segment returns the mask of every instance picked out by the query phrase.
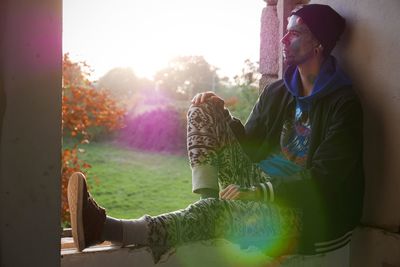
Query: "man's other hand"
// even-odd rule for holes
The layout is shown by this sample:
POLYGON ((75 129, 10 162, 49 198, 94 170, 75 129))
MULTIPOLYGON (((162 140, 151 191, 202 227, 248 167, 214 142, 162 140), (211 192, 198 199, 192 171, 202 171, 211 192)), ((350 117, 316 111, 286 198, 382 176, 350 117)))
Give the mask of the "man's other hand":
POLYGON ((213 102, 219 107, 223 109, 224 107, 224 100, 220 97, 215 94, 215 92, 210 91, 206 91, 208 92, 199 93, 194 96, 192 100, 192 104, 195 105, 199 105, 208 101, 212 101, 213 102))
POLYGON ((259 193, 260 195, 259 189, 253 188, 255 189, 242 188, 239 186, 234 184, 230 184, 232 185, 229 185, 224 189, 220 192, 220 199, 229 200, 250 200, 257 201, 259 198, 259 193))

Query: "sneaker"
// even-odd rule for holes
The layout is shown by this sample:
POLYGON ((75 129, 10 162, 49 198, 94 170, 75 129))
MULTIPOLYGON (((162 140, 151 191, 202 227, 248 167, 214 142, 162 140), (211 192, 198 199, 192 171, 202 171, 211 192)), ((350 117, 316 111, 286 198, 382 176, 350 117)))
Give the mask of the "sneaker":
POLYGON ((73 239, 78 251, 81 251, 87 247, 93 245, 103 242, 101 237, 106 217, 105 209, 99 206, 94 200, 88 191, 85 177, 81 172, 77 172, 72 174, 69 180, 68 187, 68 201, 70 213, 73 239))

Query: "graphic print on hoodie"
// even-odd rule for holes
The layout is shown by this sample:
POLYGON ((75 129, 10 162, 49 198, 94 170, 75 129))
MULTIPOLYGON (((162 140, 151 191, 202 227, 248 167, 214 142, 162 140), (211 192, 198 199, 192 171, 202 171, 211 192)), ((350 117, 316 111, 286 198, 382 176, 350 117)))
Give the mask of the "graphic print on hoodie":
POLYGON ((275 154, 271 155, 259 163, 260 166, 264 171, 272 176, 291 176, 296 173, 302 171, 306 166, 308 152, 312 130, 312 126, 310 123, 310 112, 312 112, 312 104, 319 99, 328 95, 336 89, 345 85, 350 85, 351 81, 338 65, 334 57, 330 56, 323 64, 315 82, 312 92, 309 96, 300 96, 301 88, 300 75, 297 66, 289 66, 284 75, 284 80, 286 87, 294 98, 296 103, 294 111, 288 117, 285 121, 282 129, 280 143, 281 150, 275 154))

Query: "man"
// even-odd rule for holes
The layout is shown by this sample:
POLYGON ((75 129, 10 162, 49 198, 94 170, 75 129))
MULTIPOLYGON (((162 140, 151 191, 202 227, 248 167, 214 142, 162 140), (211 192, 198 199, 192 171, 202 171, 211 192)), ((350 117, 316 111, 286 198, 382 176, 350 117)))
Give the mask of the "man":
MULTIPOLYGON (((317 255, 316 259, 327 258, 322 266, 348 266, 348 245, 352 230, 359 221, 362 209, 363 187, 362 144, 362 110, 358 99, 351 87, 351 83, 330 54, 345 27, 345 20, 328 5, 311 4, 292 12, 288 22, 287 32, 282 39, 284 59, 288 66, 283 79, 265 88, 244 126, 225 109, 223 100, 212 92, 195 95, 188 113, 188 153, 192 169, 193 192, 201 194, 202 199, 183 210, 154 217, 146 216, 136 220, 119 220, 106 216, 104 209, 98 207, 87 191, 84 175, 77 173, 71 177, 69 185, 69 198, 73 236, 79 250, 107 239, 124 245, 137 244, 150 246, 156 262, 168 248, 193 241, 223 237, 245 245, 256 245, 269 254, 278 255, 290 254, 307 255, 317 255)), ((296 265, 300 256, 292 256, 286 259, 296 265)))

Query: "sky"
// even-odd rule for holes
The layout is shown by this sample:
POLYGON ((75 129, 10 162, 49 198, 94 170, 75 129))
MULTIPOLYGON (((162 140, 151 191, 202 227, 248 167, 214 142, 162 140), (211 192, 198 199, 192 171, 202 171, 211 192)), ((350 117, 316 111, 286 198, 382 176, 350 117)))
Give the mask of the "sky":
POLYGON ((249 59, 253 61, 259 61, 260 20, 262 8, 267 4, 262 0, 106 0, 63 0, 63 53, 69 53, 72 60, 77 61, 84 61, 91 66, 93 71, 91 79, 97 79, 113 68, 118 67, 130 67, 138 77, 152 78, 156 71, 166 67, 171 59, 178 56, 204 56, 208 63, 216 67, 219 75, 231 77, 240 73, 244 60, 249 59))

